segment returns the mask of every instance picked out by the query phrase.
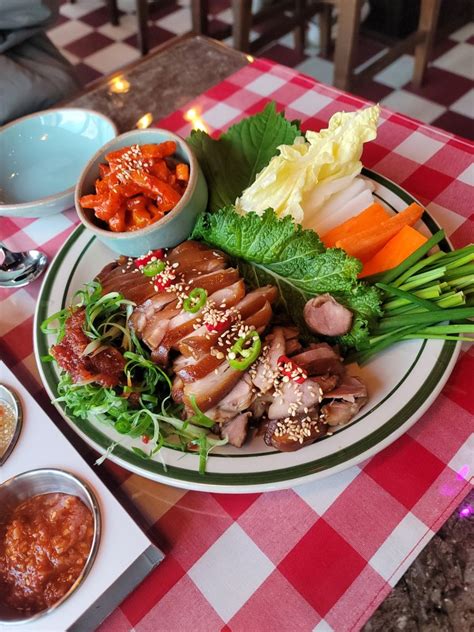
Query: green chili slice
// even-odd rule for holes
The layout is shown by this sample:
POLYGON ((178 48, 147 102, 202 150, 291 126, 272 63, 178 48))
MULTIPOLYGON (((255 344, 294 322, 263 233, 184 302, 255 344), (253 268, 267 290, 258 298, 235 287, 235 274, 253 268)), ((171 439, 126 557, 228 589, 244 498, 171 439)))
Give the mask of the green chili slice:
POLYGON ((227 358, 230 366, 235 370, 244 371, 257 359, 261 351, 261 342, 260 337, 257 331, 253 330, 238 339, 230 349, 227 358))
POLYGON ((146 264, 142 271, 144 275, 149 277, 153 277, 161 273, 165 269, 166 265, 163 260, 158 260, 156 261, 152 261, 146 264))
POLYGON ((207 301, 207 291, 202 288, 194 288, 190 293, 183 303, 183 307, 184 311, 188 312, 193 314, 198 312, 205 305, 207 301))
POLYGON ((121 434, 127 434, 129 433, 131 429, 131 425, 129 421, 124 419, 120 420, 118 420, 115 424, 115 430, 121 434))

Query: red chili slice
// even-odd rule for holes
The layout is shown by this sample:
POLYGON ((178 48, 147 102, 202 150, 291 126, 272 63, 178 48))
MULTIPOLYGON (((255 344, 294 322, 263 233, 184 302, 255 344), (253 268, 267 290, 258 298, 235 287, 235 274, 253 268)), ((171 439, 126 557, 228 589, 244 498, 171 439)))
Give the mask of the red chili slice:
POLYGON ((148 263, 154 258, 159 259, 164 259, 164 249, 158 249, 153 251, 148 254, 141 257, 135 259, 134 263, 137 268, 144 266, 148 263))
POLYGON ((226 318, 226 319, 222 321, 218 321, 216 324, 206 323, 205 325, 207 329, 210 333, 221 333, 227 329, 230 323, 230 319, 226 318))
POLYGON ((154 281, 155 290, 157 287, 157 291, 162 291, 164 290, 171 285, 171 279, 168 278, 164 279, 160 278, 160 274, 154 278, 153 283, 154 281))
POLYGON ((280 370, 281 374, 288 377, 297 383, 301 384, 308 378, 307 374, 300 366, 285 355, 283 355, 278 358, 278 363, 280 370))
POLYGON ((150 440, 150 437, 147 435, 142 435, 141 439, 144 444, 148 444, 150 440))

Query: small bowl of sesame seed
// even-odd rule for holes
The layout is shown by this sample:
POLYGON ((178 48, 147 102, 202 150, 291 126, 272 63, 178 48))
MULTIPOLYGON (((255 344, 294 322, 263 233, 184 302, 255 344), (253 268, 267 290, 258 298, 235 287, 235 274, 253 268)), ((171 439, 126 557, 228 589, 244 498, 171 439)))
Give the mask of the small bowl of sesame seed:
POLYGON ((206 208, 208 196, 207 184, 196 157, 187 143, 180 137, 166 130, 157 129, 134 130, 120 135, 103 146, 88 163, 80 176, 75 193, 76 210, 83 225, 108 247, 118 254, 133 257, 159 248, 172 247, 185 240, 191 232, 197 217, 206 208), (172 155, 160 156, 160 147, 170 146, 175 150, 172 155), (144 218, 143 227, 137 222, 144 218), (165 170, 162 176, 160 165, 165 170))

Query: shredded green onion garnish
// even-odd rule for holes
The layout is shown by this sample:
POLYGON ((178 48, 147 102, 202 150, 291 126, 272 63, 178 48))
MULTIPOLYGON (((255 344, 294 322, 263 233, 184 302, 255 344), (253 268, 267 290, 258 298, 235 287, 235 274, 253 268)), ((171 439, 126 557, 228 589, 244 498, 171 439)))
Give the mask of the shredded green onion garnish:
MULTIPOLYGON (((95 420, 113 427, 120 434, 140 443, 131 447, 131 451, 145 459, 149 459, 159 452, 163 446, 194 454, 198 448, 199 472, 204 473, 208 455, 212 449, 227 442, 210 436, 208 431, 215 423, 201 411, 192 397, 191 402, 195 414, 187 420, 181 419, 183 407, 175 404, 171 398, 171 380, 167 373, 152 361, 148 352, 127 324, 135 304, 124 298, 120 293, 112 292, 102 295, 101 285, 97 282, 91 282, 75 294, 73 306, 51 315, 41 325, 42 332, 56 337, 56 343, 64 337, 67 318, 78 309, 83 308, 85 312, 83 331, 91 341, 84 351, 84 355, 97 353, 103 346, 113 346, 121 350, 126 361, 122 383, 118 386, 108 388, 92 382, 82 384, 74 383, 66 372, 61 372, 58 385, 56 402, 61 403, 72 416, 84 420, 95 420), (141 441, 143 437, 147 438, 146 444, 141 441)), ((112 443, 106 452, 96 463, 103 462, 124 439, 112 443)), ((160 453, 160 459, 166 471, 166 464, 160 453)), ((47 356, 44 361, 50 361, 51 356, 47 356)))

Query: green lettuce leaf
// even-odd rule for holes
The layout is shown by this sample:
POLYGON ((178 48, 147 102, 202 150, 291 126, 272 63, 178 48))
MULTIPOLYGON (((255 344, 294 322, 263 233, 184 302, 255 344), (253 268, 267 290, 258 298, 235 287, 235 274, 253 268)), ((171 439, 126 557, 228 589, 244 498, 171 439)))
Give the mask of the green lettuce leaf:
POLYGON ((282 113, 277 113, 275 103, 269 103, 260 113, 247 118, 232 126, 216 140, 203 131, 193 131, 187 140, 194 151, 206 178, 209 190, 208 210, 215 211, 229 204, 233 204, 246 188, 254 182, 258 173, 264 168, 277 153, 277 148, 281 145, 292 144, 300 134, 298 123, 287 121, 282 113))
POLYGON ((363 348, 367 341, 369 328, 374 324, 380 315, 380 298, 377 290, 358 281, 357 276, 362 267, 362 263, 339 249, 326 249, 314 231, 305 229, 294 223, 290 216, 280 219, 269 208, 260 216, 254 213, 239 215, 231 205, 211 214, 204 214, 199 217, 191 237, 203 240, 234 257, 244 278, 253 287, 271 284, 278 286, 280 297, 280 305, 300 327, 304 329, 303 308, 307 300, 317 294, 328 292, 353 312, 354 320, 351 332, 339 340, 344 346, 363 348))

